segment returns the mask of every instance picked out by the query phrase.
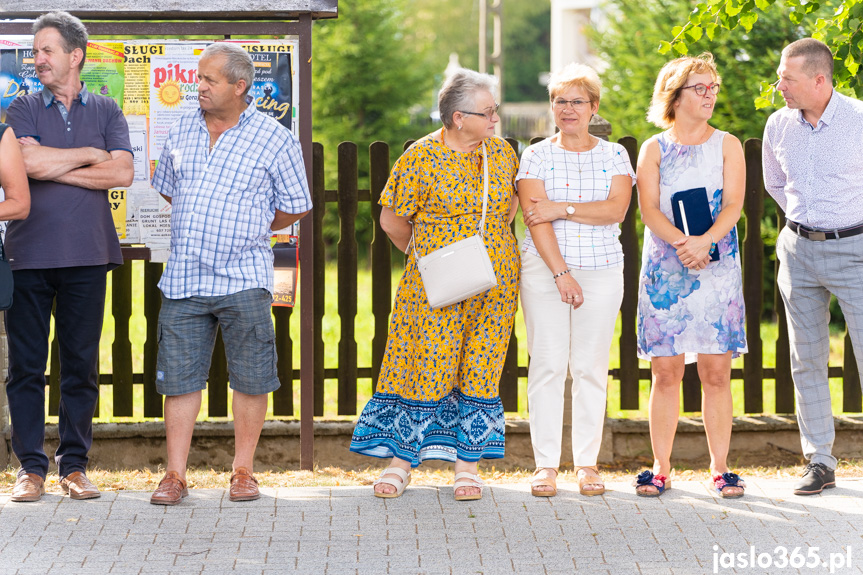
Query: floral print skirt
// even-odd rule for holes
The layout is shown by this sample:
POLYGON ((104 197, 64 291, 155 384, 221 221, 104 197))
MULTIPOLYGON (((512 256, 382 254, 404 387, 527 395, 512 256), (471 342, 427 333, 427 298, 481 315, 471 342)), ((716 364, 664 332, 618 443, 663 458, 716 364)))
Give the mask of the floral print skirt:
POLYGON ((709 264, 704 270, 696 271, 686 268, 681 262, 674 247, 646 230, 638 299, 638 353, 640 358, 647 359, 685 354, 687 364, 696 361, 698 354, 724 354, 731 350, 734 358, 747 351, 745 331, 745 309, 742 290, 742 277, 738 254, 736 228, 718 242, 720 260, 709 264))

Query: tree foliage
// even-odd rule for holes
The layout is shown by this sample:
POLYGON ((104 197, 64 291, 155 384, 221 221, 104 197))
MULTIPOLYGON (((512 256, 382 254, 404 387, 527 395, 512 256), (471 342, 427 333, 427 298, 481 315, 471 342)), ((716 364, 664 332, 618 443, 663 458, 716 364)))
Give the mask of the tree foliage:
MULTIPOLYGON (((415 41, 405 29, 409 0, 339 0, 339 19, 316 21, 313 31, 313 69, 312 98, 314 140, 324 145, 327 189, 336 186, 338 144, 345 141, 356 142, 358 149, 359 188, 368 188, 368 151, 370 143, 380 140, 390 144, 392 162, 399 155, 405 140, 419 138, 418 128, 411 125, 411 106, 430 99, 434 77, 429 64, 427 44, 415 41)), ((357 239, 363 253, 372 236, 372 222, 369 202, 360 202, 356 222, 357 239)), ((339 240, 338 220, 335 209, 328 209, 324 221, 323 231, 326 244, 332 246, 339 240)))
POLYGON ((320 21, 315 24, 313 44, 313 111, 315 138, 334 154, 337 143, 348 140, 358 143, 362 154, 374 140, 384 140, 399 150, 404 140, 416 136, 410 125, 410 107, 421 101, 431 89, 433 78, 430 73, 425 46, 411 46, 403 29, 407 0, 340 0, 338 19, 320 21))
MULTIPOLYGON (((671 57, 657 52, 656 47, 666 36, 669 28, 681 13, 686 13, 692 4, 687 0, 613 0, 608 7, 610 17, 607 26, 591 40, 608 66, 602 73, 605 91, 601 103, 600 114, 611 122, 616 136, 633 135, 641 142, 659 130, 645 119, 656 77, 660 69, 671 57)), ((756 34, 738 34, 709 38, 706 34, 688 43, 689 51, 694 54, 709 51, 713 53, 723 82, 711 123, 742 138, 761 137, 768 114, 766 110, 753 110, 752 102, 760 93, 759 85, 752 78, 772 76, 778 64, 780 48, 801 36, 804 32, 781 12, 765 15, 763 30, 756 34)))
MULTIPOLYGON (((693 43, 706 36, 711 40, 719 38, 726 31, 740 30, 749 35, 753 30, 759 35, 768 27, 762 22, 766 17, 783 11, 792 23, 810 30, 813 37, 826 43, 834 54, 835 64, 834 79, 838 88, 847 88, 855 92, 858 97, 863 96, 863 82, 860 73, 860 63, 863 56, 863 0, 846 0, 837 2, 833 0, 812 1, 802 0, 709 0, 697 4, 691 11, 687 21, 681 26, 675 26, 671 31, 672 39, 661 41, 659 50, 663 53, 674 52, 685 55, 693 43)), ((755 101, 757 108, 772 106, 775 95, 775 84, 762 80, 760 96, 755 101)))

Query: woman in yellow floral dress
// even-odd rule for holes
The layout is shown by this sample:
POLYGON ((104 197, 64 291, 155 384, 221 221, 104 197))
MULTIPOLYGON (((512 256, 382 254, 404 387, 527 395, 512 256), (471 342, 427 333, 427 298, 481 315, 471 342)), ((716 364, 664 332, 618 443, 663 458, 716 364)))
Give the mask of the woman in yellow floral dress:
POLYGON ((381 225, 395 245, 404 252, 413 234, 418 256, 478 233, 483 201, 483 156, 481 143, 485 142, 489 173, 488 211, 484 239, 499 285, 467 300, 437 310, 430 308, 413 254, 409 257, 396 294, 386 350, 375 394, 362 411, 353 435, 351 451, 393 460, 374 485, 377 497, 398 497, 410 481, 410 469, 431 458, 455 462, 454 496, 458 500, 480 499, 483 483, 477 473, 478 460, 504 457, 504 416, 498 385, 516 310, 519 280, 518 248, 509 226, 516 210, 514 180, 517 170, 517 156, 508 143, 493 135, 498 118, 494 93, 496 78, 464 69, 457 71, 444 82, 438 104, 444 127, 415 142, 397 161, 381 198, 381 225))

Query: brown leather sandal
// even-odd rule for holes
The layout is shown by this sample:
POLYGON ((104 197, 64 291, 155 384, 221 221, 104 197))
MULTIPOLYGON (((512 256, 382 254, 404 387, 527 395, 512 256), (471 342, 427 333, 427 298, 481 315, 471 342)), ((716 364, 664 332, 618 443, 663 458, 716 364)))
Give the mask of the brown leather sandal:
POLYGON ((531 495, 539 497, 554 497, 557 493, 556 480, 558 473, 557 469, 551 468, 540 468, 535 469, 531 483, 531 495), (540 473, 554 471, 554 476, 550 478, 548 473, 543 477, 537 477, 540 473), (552 489, 544 490, 539 490, 538 487, 549 487, 552 489))
POLYGON ((595 466, 576 467, 576 474, 578 479, 579 491, 581 495, 588 496, 602 495, 605 491, 605 486, 595 466), (599 485, 599 488, 589 489, 585 488, 589 485, 599 485))

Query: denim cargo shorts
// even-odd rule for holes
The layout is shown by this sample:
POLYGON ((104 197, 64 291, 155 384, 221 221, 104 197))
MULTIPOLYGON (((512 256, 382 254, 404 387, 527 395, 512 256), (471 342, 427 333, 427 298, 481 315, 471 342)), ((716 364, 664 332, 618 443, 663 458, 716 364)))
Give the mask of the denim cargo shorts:
POLYGON ((163 296, 158 325, 158 348, 156 387, 160 394, 170 396, 187 394, 205 389, 218 328, 221 327, 228 368, 231 389, 249 395, 267 394, 279 388, 280 384, 277 374, 277 357, 274 328, 271 313, 272 296, 267 290, 258 288, 223 296, 197 296, 181 299, 168 299, 163 296))

